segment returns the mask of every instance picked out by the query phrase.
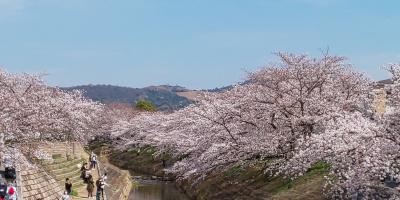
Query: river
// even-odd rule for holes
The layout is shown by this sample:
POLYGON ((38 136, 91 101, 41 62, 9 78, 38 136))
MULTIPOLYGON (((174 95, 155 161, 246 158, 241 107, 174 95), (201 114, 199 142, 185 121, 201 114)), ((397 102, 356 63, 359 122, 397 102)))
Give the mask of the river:
POLYGON ((189 200, 189 199, 186 195, 176 188, 176 187, 173 182, 153 181, 140 181, 138 186, 133 188, 129 196, 129 200, 189 200))

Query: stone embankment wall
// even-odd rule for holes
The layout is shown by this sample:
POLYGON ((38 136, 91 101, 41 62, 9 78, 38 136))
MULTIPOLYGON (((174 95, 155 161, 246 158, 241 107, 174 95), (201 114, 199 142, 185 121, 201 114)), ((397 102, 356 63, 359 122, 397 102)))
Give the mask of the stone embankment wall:
POLYGON ((107 197, 108 200, 127 200, 132 187, 132 181, 130 173, 126 170, 123 170, 109 163, 105 156, 101 156, 100 160, 101 162, 101 167, 103 172, 107 172, 107 183, 110 187, 106 187, 106 191, 107 197))
POLYGON ((37 168, 32 168, 30 169, 23 169, 20 173, 22 191, 23 199, 26 200, 52 200, 59 199, 63 192, 63 188, 61 188, 55 179, 48 174, 43 169, 37 168))

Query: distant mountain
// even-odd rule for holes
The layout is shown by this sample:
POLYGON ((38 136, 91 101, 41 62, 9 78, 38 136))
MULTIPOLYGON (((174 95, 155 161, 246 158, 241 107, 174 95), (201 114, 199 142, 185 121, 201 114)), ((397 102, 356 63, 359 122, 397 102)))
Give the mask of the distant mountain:
POLYGON ((217 88, 205 90, 205 91, 210 92, 224 92, 230 90, 235 86, 232 85, 227 86, 218 88, 217 88))
POLYGON ((180 92, 184 92, 191 91, 183 87, 179 86, 162 85, 158 85, 160 86, 151 86, 143 88, 146 89, 157 91, 167 91, 175 93, 180 92))
POLYGON ((245 85, 251 82, 247 80, 243 82, 238 82, 238 83, 234 85, 230 85, 218 88, 211 89, 205 90, 202 91, 211 92, 224 92, 230 90, 237 85, 245 85))
POLYGON ((160 85, 162 86, 152 86, 144 88, 134 88, 117 86, 107 85, 83 85, 74 87, 62 88, 65 90, 82 90, 87 98, 104 103, 125 103, 133 105, 139 100, 144 99, 150 101, 156 105, 158 109, 163 111, 174 110, 188 106, 191 102, 190 100, 182 96, 177 95, 178 92, 185 92, 190 91, 185 88, 178 86, 160 85))
POLYGON ((381 80, 376 83, 380 84, 393 84, 393 80, 391 79, 383 79, 385 80, 381 80))
POLYGON ((376 82, 375 81, 373 87, 376 89, 380 89, 385 87, 385 85, 389 85, 393 84, 393 80, 391 79, 383 79, 385 80, 381 80, 376 82))

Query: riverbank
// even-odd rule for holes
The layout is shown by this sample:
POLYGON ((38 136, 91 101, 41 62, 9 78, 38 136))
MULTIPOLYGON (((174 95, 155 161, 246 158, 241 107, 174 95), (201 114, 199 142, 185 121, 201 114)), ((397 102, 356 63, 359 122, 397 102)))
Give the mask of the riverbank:
POLYGON ((99 141, 90 143, 87 147, 87 150, 91 151, 98 155, 100 162, 100 167, 103 174, 107 172, 107 179, 106 183, 109 185, 105 188, 107 196, 107 199, 112 200, 128 200, 130 191, 133 186, 133 181, 129 171, 119 167, 110 162, 108 153, 107 148, 102 148, 108 146, 103 142, 97 142, 99 141))
POLYGON ((317 200, 324 199, 323 192, 324 179, 323 176, 327 173, 326 166, 322 165, 316 166, 303 176, 293 181, 279 176, 273 177, 269 176, 264 173, 265 166, 261 162, 250 167, 233 167, 221 173, 217 172, 208 175, 206 179, 194 185, 190 184, 191 179, 180 184, 180 185, 192 199, 201 200, 212 199, 225 200, 257 200, 268 199, 285 200, 289 199, 293 200, 298 199, 317 200))
POLYGON ((104 172, 107 172, 107 184, 110 186, 105 188, 107 196, 107 199, 114 200, 126 200, 129 198, 129 194, 133 185, 130 173, 126 170, 124 170, 109 163, 108 158, 104 156, 101 156, 100 159, 102 167, 104 172))
MULTIPOLYGON (((189 180, 178 182, 174 182, 177 187, 185 193, 190 199, 203 200, 213 199, 224 200, 242 200, 275 199, 279 200, 290 199, 305 199, 309 200, 318 199, 324 199, 323 192, 324 179, 323 177, 327 172, 327 167, 323 164, 318 164, 303 176, 293 181, 282 177, 272 177, 265 174, 264 170, 266 166, 266 162, 254 163, 251 167, 233 167, 223 172, 217 172, 209 174, 204 180, 199 181, 194 184, 194 180, 189 180)), ((154 149, 150 147, 144 148, 131 149, 124 151, 120 151, 110 148, 103 144, 102 146, 106 148, 108 153, 109 162, 118 167, 130 171, 131 174, 138 173, 170 179, 174 179, 174 177, 164 173, 164 168, 172 165, 175 161, 167 156, 161 157, 154 156, 154 149)), ((99 149, 99 144, 91 146, 95 149, 99 149)))

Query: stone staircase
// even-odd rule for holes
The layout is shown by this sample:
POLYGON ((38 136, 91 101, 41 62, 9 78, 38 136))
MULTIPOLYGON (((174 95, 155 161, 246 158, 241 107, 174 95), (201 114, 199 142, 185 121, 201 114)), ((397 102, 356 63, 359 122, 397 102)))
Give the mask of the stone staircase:
MULTIPOLYGON (((46 152, 53 156, 53 161, 39 160, 35 160, 34 162, 41 165, 40 167, 25 169, 21 169, 19 177, 20 177, 22 195, 24 200, 56 200, 60 199, 65 189, 64 190, 65 179, 69 178, 72 183, 73 195, 71 196, 73 200, 87 200, 87 192, 86 188, 87 186, 80 177, 81 174, 80 169, 83 163, 88 162, 89 155, 84 150, 82 146, 76 144, 75 149, 73 152, 71 145, 67 143, 43 144, 36 144, 36 148, 46 152)), ((93 170, 92 173, 95 182, 99 176, 97 170, 93 170)))
MULTIPOLYGON (((70 179, 72 183, 73 194, 72 196, 73 200, 78 200, 87 199, 87 192, 86 188, 87 186, 80 177, 81 173, 80 168, 83 164, 83 163, 88 162, 89 155, 86 153, 82 147, 77 145, 75 149, 75 153, 76 154, 72 155, 72 150, 71 146, 65 143, 56 143, 49 146, 44 146, 40 147, 41 150, 50 153, 53 157, 53 162, 49 163, 42 163, 47 172, 53 176, 57 182, 60 187, 64 188, 66 178, 70 179)), ((95 182, 98 177, 97 171, 92 170, 92 174, 95 182)))
POLYGON ((72 183, 74 188, 78 188, 86 185, 83 182, 80 177, 81 173, 80 171, 80 167, 84 162, 84 160, 80 158, 67 159, 67 158, 62 157, 60 158, 55 158, 53 163, 46 164, 42 164, 48 172, 53 175, 59 184, 60 186, 64 186, 65 181, 66 177, 70 179, 72 183))

